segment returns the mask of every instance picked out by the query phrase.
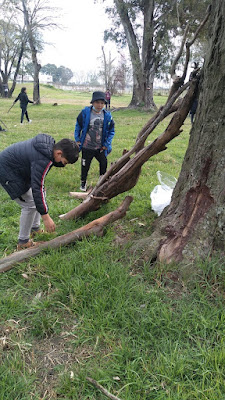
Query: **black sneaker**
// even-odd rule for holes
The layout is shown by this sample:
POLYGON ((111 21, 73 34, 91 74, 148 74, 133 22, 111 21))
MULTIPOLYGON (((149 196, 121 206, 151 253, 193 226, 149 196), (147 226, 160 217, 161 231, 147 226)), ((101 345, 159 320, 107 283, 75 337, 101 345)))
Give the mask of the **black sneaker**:
POLYGON ((87 188, 86 182, 82 181, 81 182, 80 190, 86 192, 87 188))

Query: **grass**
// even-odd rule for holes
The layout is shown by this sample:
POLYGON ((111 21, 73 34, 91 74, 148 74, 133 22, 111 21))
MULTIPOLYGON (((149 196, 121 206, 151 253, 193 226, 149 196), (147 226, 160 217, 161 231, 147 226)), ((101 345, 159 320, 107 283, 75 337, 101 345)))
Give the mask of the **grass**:
MULTIPOLYGON (((65 248, 49 250, 1 275, 0 296, 1 300, 0 317, 0 400, 38 400, 42 399, 79 400, 102 400, 107 398, 86 380, 87 375, 96 380, 112 393, 123 400, 206 400, 225 399, 224 300, 225 279, 224 262, 215 258, 202 263, 200 259, 192 272, 188 266, 182 276, 177 265, 169 266, 159 265, 154 267, 145 262, 140 263, 130 252, 130 242, 149 236, 156 216, 151 209, 150 193, 157 183, 156 171, 161 170, 178 178, 184 154, 188 144, 190 123, 187 118, 182 135, 171 142, 166 151, 152 158, 143 166, 141 176, 137 184, 130 192, 134 198, 126 217, 108 227, 103 238, 93 237, 65 248)), ((0 100, 0 117, 8 127, 8 132, 1 132, 0 150, 14 142, 27 139, 41 132, 50 133, 56 140, 66 137, 73 137, 75 119, 82 107, 90 102, 91 94, 64 92, 44 86, 40 88, 43 96, 42 104, 37 107, 30 105, 28 110, 33 124, 19 125, 20 110, 17 103, 9 113, 7 112, 13 100, 0 100), (56 101, 59 106, 52 106, 56 101)), ((45 234, 39 237, 45 240, 71 231, 116 208, 124 198, 125 194, 118 196, 98 210, 77 221, 59 221, 58 216, 76 206, 80 202, 69 197, 67 192, 79 188, 80 176, 80 161, 63 169, 52 169, 46 178, 47 197, 51 216, 57 224, 56 234, 45 234)), ((130 148, 134 143, 137 134, 151 116, 145 112, 122 109, 112 114, 116 124, 116 133, 113 143, 113 150, 109 157, 109 162, 116 160, 124 148, 130 148)), ((8 255, 15 250, 18 234, 20 210, 0 188, 0 218, 1 222, 0 247, 1 256, 8 255)), ((95 184, 98 178, 98 164, 93 162, 88 179, 90 184, 95 184)), ((111 99, 114 107, 125 107, 129 102, 129 95, 111 99)), ((164 121, 148 140, 152 140, 167 126, 164 121)), ((155 99, 158 105, 166 99, 160 96, 155 99)), ((27 85, 30 96, 32 88, 27 85)))

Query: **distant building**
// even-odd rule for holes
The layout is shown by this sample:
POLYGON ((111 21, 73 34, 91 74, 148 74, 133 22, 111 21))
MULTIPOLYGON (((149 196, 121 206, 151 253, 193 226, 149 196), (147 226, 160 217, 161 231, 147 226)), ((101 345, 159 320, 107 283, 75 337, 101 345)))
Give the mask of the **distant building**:
MULTIPOLYGON (((39 83, 42 84, 52 84, 53 82, 52 76, 51 75, 47 75, 39 73, 39 83)), ((17 80, 18 83, 27 82, 33 82, 33 77, 30 75, 18 75, 17 80)))

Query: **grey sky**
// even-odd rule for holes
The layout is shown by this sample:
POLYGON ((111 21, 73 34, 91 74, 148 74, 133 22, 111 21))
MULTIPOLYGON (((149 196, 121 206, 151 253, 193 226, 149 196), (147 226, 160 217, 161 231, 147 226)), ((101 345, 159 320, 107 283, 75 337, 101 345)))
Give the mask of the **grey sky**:
MULTIPOLYGON (((109 26, 109 21, 101 3, 94 4, 94 0, 84 0, 80 1, 72 0, 50 0, 49 4, 54 7, 59 7, 61 10, 58 22, 64 26, 64 30, 58 29, 44 32, 45 41, 53 43, 55 46, 46 46, 44 51, 40 57, 41 64, 44 65, 48 63, 52 63, 58 66, 62 65, 69 68, 73 71, 88 71, 92 70, 98 72, 99 61, 98 58, 102 55, 103 35, 104 30, 109 26)), ((106 46, 106 52, 115 47, 111 44, 106 46)))

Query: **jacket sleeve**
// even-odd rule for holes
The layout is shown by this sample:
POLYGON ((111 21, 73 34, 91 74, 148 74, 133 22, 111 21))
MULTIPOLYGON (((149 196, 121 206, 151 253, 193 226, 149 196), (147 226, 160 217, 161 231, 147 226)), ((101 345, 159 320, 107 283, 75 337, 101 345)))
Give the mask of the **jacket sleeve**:
POLYGON ((75 127, 74 136, 76 142, 80 142, 81 138, 80 135, 82 128, 83 123, 83 119, 82 112, 78 115, 75 127))
POLYGON ((28 99, 28 103, 33 103, 35 102, 28 99))
POLYGON ((41 159, 43 160, 38 160, 33 162, 31 166, 31 186, 35 204, 38 212, 42 215, 47 214, 48 212, 48 207, 46 199, 45 187, 44 186, 45 178, 46 176, 53 164, 53 162, 47 159, 41 159))
POLYGON ((107 133, 107 134, 104 141, 103 146, 105 146, 107 149, 107 154, 111 152, 112 148, 111 144, 112 142, 112 140, 115 134, 115 124, 111 116, 111 120, 108 122, 107 133))
POLYGON ((19 100, 20 96, 19 94, 15 100, 14 99, 14 103, 15 103, 19 100))

